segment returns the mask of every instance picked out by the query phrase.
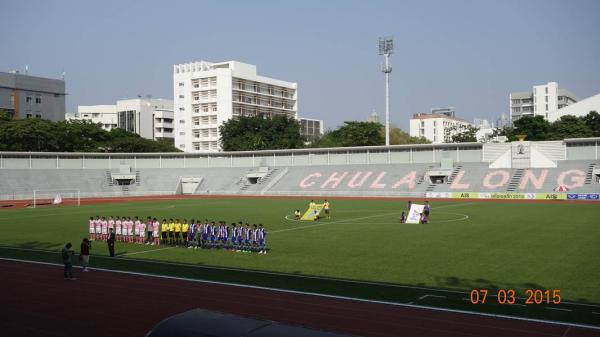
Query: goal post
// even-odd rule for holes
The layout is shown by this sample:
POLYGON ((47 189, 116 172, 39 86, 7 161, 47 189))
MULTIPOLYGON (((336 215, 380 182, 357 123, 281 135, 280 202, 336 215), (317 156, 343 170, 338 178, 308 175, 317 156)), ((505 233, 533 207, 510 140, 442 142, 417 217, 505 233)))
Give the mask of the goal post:
POLYGON ((65 205, 72 205, 81 206, 81 194, 79 189, 57 189, 55 190, 33 190, 33 199, 31 205, 32 208, 47 207, 53 207, 65 205))

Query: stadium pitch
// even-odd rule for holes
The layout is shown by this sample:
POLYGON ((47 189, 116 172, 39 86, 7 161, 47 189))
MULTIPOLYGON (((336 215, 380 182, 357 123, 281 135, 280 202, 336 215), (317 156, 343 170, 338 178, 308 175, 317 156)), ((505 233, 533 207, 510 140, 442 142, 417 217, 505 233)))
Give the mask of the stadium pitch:
POLYGON ((212 281, 364 299, 413 306, 430 307, 600 326, 600 291, 597 286, 600 275, 600 228, 597 224, 600 213, 599 205, 558 202, 545 203, 450 201, 432 201, 430 224, 399 224, 399 215, 406 207, 406 200, 365 200, 331 199, 332 218, 311 222, 292 220, 295 209, 305 210, 309 200, 276 198, 216 198, 110 203, 38 209, 14 209, 1 212, 0 257, 60 263, 59 251, 66 241, 77 245, 87 234, 89 216, 129 216, 209 220, 214 221, 261 223, 267 228, 267 245, 271 251, 266 255, 237 253, 223 250, 194 250, 182 248, 117 243, 117 258, 109 258, 105 242, 93 242, 91 266, 212 281), (553 303, 551 297, 527 303, 529 290, 560 294, 560 304, 553 303), (479 295, 486 291, 489 295, 484 303, 473 304, 473 289, 479 295), (515 301, 509 304, 506 300, 513 290, 515 301))

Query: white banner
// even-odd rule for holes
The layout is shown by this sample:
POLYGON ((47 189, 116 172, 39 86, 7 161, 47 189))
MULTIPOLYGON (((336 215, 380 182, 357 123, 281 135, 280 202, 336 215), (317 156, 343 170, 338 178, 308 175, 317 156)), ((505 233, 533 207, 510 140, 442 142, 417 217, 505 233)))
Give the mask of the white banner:
POLYGON ((405 222, 406 223, 416 224, 420 223, 420 218, 424 208, 424 205, 416 204, 412 204, 407 218, 405 222))

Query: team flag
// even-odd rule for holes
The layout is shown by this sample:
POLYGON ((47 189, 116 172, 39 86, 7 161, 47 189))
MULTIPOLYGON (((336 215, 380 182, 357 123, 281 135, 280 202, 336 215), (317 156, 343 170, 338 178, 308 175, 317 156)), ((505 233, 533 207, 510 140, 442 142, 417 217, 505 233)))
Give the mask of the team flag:
POLYGON ((424 207, 424 205, 416 204, 412 204, 407 218, 405 222, 406 223, 416 224, 420 223, 421 212, 422 213, 423 213, 424 207))

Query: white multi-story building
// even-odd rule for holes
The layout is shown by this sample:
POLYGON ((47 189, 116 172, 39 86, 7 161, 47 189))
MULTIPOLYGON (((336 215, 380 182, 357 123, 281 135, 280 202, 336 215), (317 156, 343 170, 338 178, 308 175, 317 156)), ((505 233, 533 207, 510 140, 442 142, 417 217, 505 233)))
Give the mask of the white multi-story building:
POLYGON ((174 107, 175 129, 175 145, 178 149, 188 152, 215 152, 221 149, 219 142, 220 137, 218 128, 226 121, 237 116, 250 116, 259 115, 266 116, 283 115, 297 119, 297 84, 257 75, 256 66, 235 61, 212 63, 203 61, 174 65, 174 107))
POLYGON ((524 92, 516 92, 510 93, 510 111, 511 121, 514 121, 523 116, 535 116, 540 115, 548 119, 548 112, 560 109, 576 102, 579 100, 574 94, 567 90, 559 87, 557 82, 549 82, 545 84, 533 86, 532 91, 524 92))
POLYGON ((89 120, 95 123, 101 124, 103 129, 109 131, 115 128, 121 128, 139 135, 144 138, 155 140, 163 138, 174 138, 173 107, 173 101, 167 99, 138 98, 130 99, 118 100, 115 105, 106 105, 78 106, 78 112, 74 114, 68 113, 65 115, 66 119, 89 120))
POLYGON ((323 120, 304 118, 302 117, 298 119, 301 127, 300 132, 301 136, 305 137, 309 141, 318 137, 322 136, 324 131, 323 120))
POLYGON ((78 113, 68 113, 64 116, 66 120, 88 120, 96 124, 100 124, 104 130, 109 131, 117 127, 117 114, 115 105, 94 105, 90 106, 78 106, 78 113))
POLYGON ((436 108, 430 113, 415 113, 410 121, 410 126, 409 133, 411 137, 423 137, 435 144, 442 143, 447 143, 451 142, 451 137, 455 134, 464 131, 471 123, 455 117, 453 108, 444 108, 444 111, 436 108))

